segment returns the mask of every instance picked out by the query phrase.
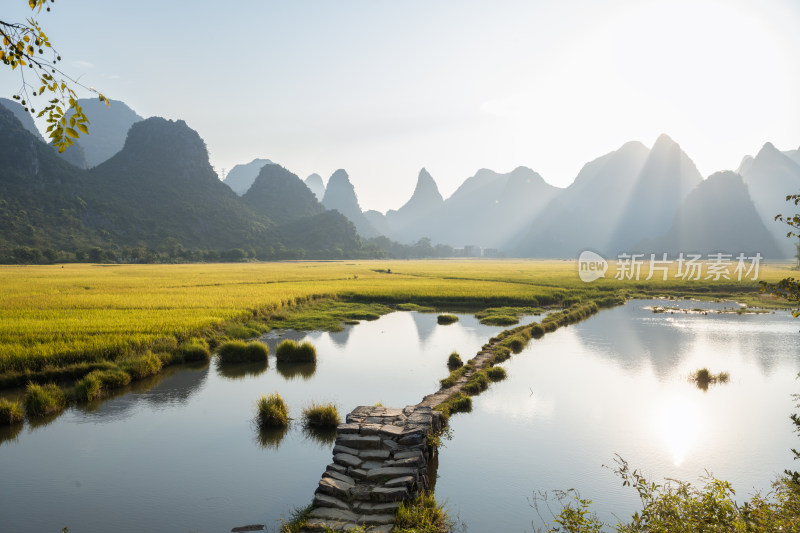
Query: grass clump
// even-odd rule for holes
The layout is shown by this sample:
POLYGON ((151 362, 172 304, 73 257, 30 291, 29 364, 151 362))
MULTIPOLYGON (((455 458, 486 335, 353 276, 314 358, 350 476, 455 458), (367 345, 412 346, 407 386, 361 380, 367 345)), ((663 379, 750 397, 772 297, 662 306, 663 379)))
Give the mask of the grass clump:
POLYGON ((66 396, 63 390, 59 387, 52 383, 44 385, 29 383, 26 389, 26 393, 24 399, 24 406, 26 414, 30 417, 41 417, 57 413, 64 409, 66 402, 66 396))
POLYGON ((261 361, 267 360, 269 349, 267 345, 258 341, 253 341, 247 342, 239 340, 228 341, 220 345, 218 352, 219 361, 224 364, 231 363, 235 363, 261 361))
POLYGON ((449 419, 450 415, 460 412, 469 412, 472 408, 472 398, 459 392, 446 401, 435 408, 435 410, 442 412, 445 419, 449 419))
POLYGON ((459 368, 463 366, 463 362, 459 354, 455 350, 448 356, 447 366, 451 371, 459 368))
POLYGON ((90 373, 76 383, 73 393, 75 400, 79 401, 88 402, 99 398, 102 394, 103 383, 99 376, 94 373, 90 373))
POLYGON ((257 412, 257 422, 260 428, 279 427, 284 427, 288 425, 288 409, 285 402, 278 393, 267 395, 262 395, 256 400, 257 412))
POLYGON ((211 354, 208 343, 204 339, 195 337, 183 343, 179 348, 179 352, 184 362, 199 361, 208 361, 211 354))
POLYGON ((18 402, 12 402, 6 399, 0 399, 0 425, 10 425, 22 423, 24 419, 24 413, 22 408, 18 402))
POLYGON ((417 304, 411 303, 400 303, 402 304, 397 304, 396 309, 400 311, 415 311, 419 312, 430 313, 435 312, 435 308, 426 306, 422 306, 417 304))
POLYGON ((153 353, 148 353, 141 356, 129 358, 121 362, 120 368, 131 376, 132 380, 140 380, 156 374, 160 372, 163 365, 161 358, 153 353))
POLYGON ((706 391, 711 384, 723 383, 727 383, 730 378, 729 373, 725 372, 722 372, 718 374, 714 374, 704 367, 698 370, 690 375, 690 380, 694 382, 697 386, 699 388, 706 391))
POLYGON ((458 317, 456 315, 448 314, 440 314, 437 318, 437 323, 441 325, 448 325, 454 323, 458 321, 458 317))
POLYGON ((276 350, 276 357, 279 362, 316 362, 316 348, 309 342, 298 343, 293 340, 283 340, 278 346, 276 350))
POLYGON ((312 403, 312 405, 304 409, 302 414, 305 425, 320 428, 335 428, 342 422, 338 410, 334 404, 320 404, 312 403))
POLYGON ((131 381, 131 376, 127 373, 120 369, 111 369, 109 370, 98 370, 91 373, 89 375, 94 376, 99 379, 103 388, 108 389, 113 389, 122 387, 129 384, 131 381))
POLYGON ((507 375, 505 368, 497 366, 494 366, 486 369, 486 374, 489 379, 494 382, 499 381, 506 379, 507 375))
POLYGON ((469 379, 462 388, 462 391, 471 395, 476 395, 488 388, 490 380, 485 370, 479 370, 471 375, 469 379))
POLYGON ((301 508, 295 508, 290 517, 288 522, 282 520, 279 533, 299 533, 309 520, 313 505, 309 504, 307 507, 301 508))
POLYGON ((521 315, 539 315, 544 311, 536 307, 497 307, 495 308, 488 308, 475 314, 475 317, 479 319, 482 324, 497 326, 505 326, 517 324, 521 315))
POLYGON ((403 503, 397 510, 395 527, 392 531, 396 533, 448 533, 453 530, 455 523, 447 514, 442 506, 437 503, 432 493, 421 491, 412 501, 403 503))
POLYGON ((442 388, 448 388, 453 386, 459 378, 466 374, 467 372, 472 370, 473 368, 472 364, 468 362, 462 366, 452 371, 447 377, 440 380, 440 384, 442 388))

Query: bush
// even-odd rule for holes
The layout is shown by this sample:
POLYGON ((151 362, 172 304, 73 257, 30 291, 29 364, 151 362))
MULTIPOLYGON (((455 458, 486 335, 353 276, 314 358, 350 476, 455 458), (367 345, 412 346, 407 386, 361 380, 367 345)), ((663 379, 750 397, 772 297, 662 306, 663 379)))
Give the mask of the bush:
POLYGON ((74 391, 75 400, 88 402, 98 398, 102 393, 102 380, 94 372, 89 374, 77 382, 74 391))
POLYGON ((447 363, 448 368, 452 370, 462 367, 463 363, 458 353, 454 351, 449 355, 447 363))
POLYGON ((285 402, 278 393, 267 395, 261 395, 256 402, 257 410, 257 420, 259 427, 263 428, 270 427, 284 427, 288 425, 288 409, 285 402))
POLYGON ((180 346, 179 351, 184 361, 188 362, 195 361, 207 361, 210 357, 210 350, 208 344, 204 339, 198 338, 193 338, 186 342, 185 342, 180 346))
POLYGON ((293 340, 285 340, 278 345, 276 352, 276 357, 278 361, 285 362, 316 362, 316 349, 310 342, 304 342, 299 344, 293 340))
POLYGON ((303 419, 305 424, 311 426, 325 428, 336 428, 341 422, 341 418, 335 405, 331 404, 320 405, 313 402, 311 406, 303 410, 303 419))
POLYGON ((24 419, 24 415, 22 407, 18 403, 10 401, 6 399, 0 399, 0 425, 9 425, 22 423, 24 419))
POLYGON ((456 315, 448 314, 442 314, 437 316, 437 323, 441 325, 448 325, 454 323, 458 321, 458 317, 456 315))
POLYGON ((26 394, 24 400, 25 413, 30 417, 40 417, 54 414, 63 410, 66 404, 66 397, 63 391, 56 385, 51 383, 43 386, 37 384, 29 383, 26 389, 26 394))
POLYGON ((131 358, 121 362, 120 367, 126 372, 135 380, 140 380, 156 374, 160 372, 163 365, 162 360, 155 354, 149 353, 142 356, 131 358))
POLYGON ((218 353, 219 361, 224 364, 231 363, 262 361, 267 360, 269 351, 268 346, 261 342, 257 341, 246 342, 239 340, 228 341, 219 346, 218 353))
POLYGON ((486 374, 491 381, 500 381, 506 378, 507 374, 506 370, 502 367, 494 366, 486 370, 486 374))

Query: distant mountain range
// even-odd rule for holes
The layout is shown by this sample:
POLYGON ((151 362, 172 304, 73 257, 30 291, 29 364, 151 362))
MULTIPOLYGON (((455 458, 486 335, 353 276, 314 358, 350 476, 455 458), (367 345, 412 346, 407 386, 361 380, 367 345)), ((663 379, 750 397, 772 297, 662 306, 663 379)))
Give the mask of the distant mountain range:
POLYGON ((586 164, 568 188, 553 187, 531 168, 519 167, 504 175, 485 168, 465 180, 449 198, 443 198, 431 173, 421 168, 412 197, 395 211, 363 211, 346 170, 336 170, 324 185, 321 175, 312 174, 304 180, 265 157, 233 167, 222 183, 210 166, 203 140, 183 122, 142 118, 122 102, 112 101, 111 114, 91 101, 81 101, 91 121, 91 133, 61 156, 46 146, 30 116, 15 101, 0 99, 0 231, 0 252, 21 246, 42 249, 74 250, 89 247, 162 247, 214 250, 242 248, 255 257, 350 257, 378 254, 377 246, 395 250, 402 243, 427 250, 437 243, 493 255, 524 257, 574 258, 587 248, 611 257, 623 252, 759 253, 768 258, 794 257, 796 244, 785 237, 788 227, 774 220, 775 214, 795 212, 784 196, 800 192, 800 149, 782 152, 767 142, 755 157, 746 156, 736 171, 719 172, 704 180, 688 155, 669 136, 661 135, 650 148, 635 140, 586 164), (366 246, 359 237, 374 243, 366 246))

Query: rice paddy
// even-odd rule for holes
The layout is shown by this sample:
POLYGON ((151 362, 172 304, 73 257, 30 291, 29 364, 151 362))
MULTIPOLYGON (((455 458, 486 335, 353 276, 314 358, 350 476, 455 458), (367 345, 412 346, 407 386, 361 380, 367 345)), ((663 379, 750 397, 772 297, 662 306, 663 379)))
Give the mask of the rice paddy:
MULTIPOLYGON (((468 308, 477 311, 492 307, 528 307, 553 306, 640 294, 741 298, 753 302, 776 303, 759 295, 757 281, 655 279, 648 281, 601 279, 591 283, 580 282, 575 261, 442 260, 164 265, 96 265, 0 266, 0 387, 20 384, 30 379, 79 379, 111 360, 136 378, 158 372, 162 365, 182 361, 181 351, 190 359, 207 357, 208 345, 225 338, 239 338, 274 327, 305 329, 333 329, 342 323, 376 318, 401 304, 415 304, 419 310, 468 308), (379 271, 391 268, 391 274, 379 271)), ((760 279, 774 282, 789 275, 789 265, 761 266, 760 279)))

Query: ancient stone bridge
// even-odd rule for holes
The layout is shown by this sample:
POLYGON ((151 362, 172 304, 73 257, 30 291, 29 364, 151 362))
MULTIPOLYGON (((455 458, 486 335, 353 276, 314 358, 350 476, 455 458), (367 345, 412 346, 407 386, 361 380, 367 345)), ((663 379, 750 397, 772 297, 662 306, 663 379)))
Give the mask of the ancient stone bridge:
POLYGON ((323 474, 315 494, 310 518, 304 531, 342 531, 365 526, 368 532, 388 533, 394 525, 396 511, 403 501, 412 498, 418 491, 429 489, 436 472, 429 472, 429 461, 437 449, 429 443, 429 435, 438 434, 442 428, 442 415, 429 406, 417 405, 400 409, 375 406, 359 406, 346 416, 346 422, 338 427, 332 462, 323 474))

